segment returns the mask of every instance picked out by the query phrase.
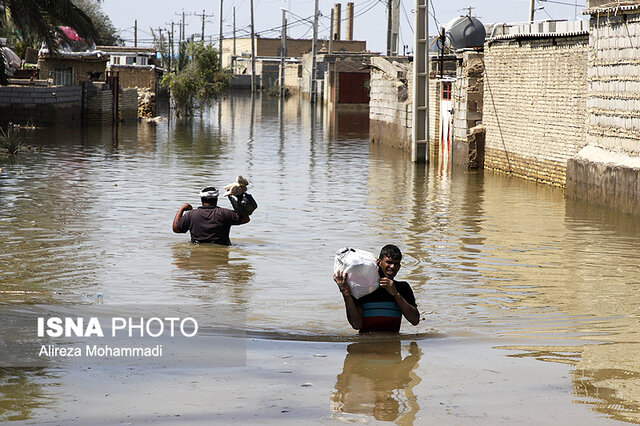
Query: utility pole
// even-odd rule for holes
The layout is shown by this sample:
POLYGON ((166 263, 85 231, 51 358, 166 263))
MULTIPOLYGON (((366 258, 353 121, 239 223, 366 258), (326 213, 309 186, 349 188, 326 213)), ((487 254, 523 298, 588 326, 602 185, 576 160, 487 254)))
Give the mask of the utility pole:
POLYGON ((387 13, 388 17, 387 26, 387 44, 386 55, 387 57, 392 55, 392 47, 391 49, 392 41, 392 37, 393 15, 393 0, 387 0, 387 13))
POLYGON ((137 20, 138 19, 134 20, 134 47, 137 47, 137 20))
POLYGON ((281 48, 280 79, 280 96, 283 100, 285 96, 285 69, 286 47, 286 30, 287 22, 286 15, 286 11, 283 7, 282 12, 282 30, 281 35, 282 43, 281 48))
POLYGON ((317 99, 316 98, 317 93, 316 80, 316 67, 317 45, 318 20, 319 12, 319 7, 318 0, 315 0, 315 2, 313 28, 312 56, 311 78, 310 81, 310 102, 315 103, 317 99))
POLYGON ((174 62, 175 58, 174 53, 175 53, 174 46, 174 23, 172 20, 171 25, 170 48, 170 66, 169 73, 173 67, 174 62))
POLYGON ((428 0, 415 0, 415 19, 413 75, 413 113, 412 136, 412 162, 417 163, 425 163, 429 161, 429 70, 429 59, 428 50, 429 46, 428 15, 428 0))
POLYGON ((213 17, 214 16, 213 14, 209 15, 206 14, 204 9, 203 8, 202 14, 194 13, 195 16, 200 16, 202 21, 201 24, 201 40, 204 44, 205 24, 205 19, 209 17, 213 17))
POLYGON ((233 8, 233 48, 231 62, 232 73, 236 72, 235 71, 236 48, 236 28, 235 9, 235 5, 233 8))
POLYGON ((254 5, 253 0, 250 1, 251 15, 251 61, 252 65, 251 76, 251 89, 253 94, 256 90, 256 85, 255 78, 256 80, 255 71, 255 45, 254 22, 254 5))
POLYGON ((223 0, 220 0, 219 25, 219 59, 220 67, 222 67, 222 54, 223 44, 222 46, 223 38, 223 0))
POLYGON ((535 6, 535 0, 530 0, 530 12, 529 17, 530 23, 532 23, 534 22, 535 6))

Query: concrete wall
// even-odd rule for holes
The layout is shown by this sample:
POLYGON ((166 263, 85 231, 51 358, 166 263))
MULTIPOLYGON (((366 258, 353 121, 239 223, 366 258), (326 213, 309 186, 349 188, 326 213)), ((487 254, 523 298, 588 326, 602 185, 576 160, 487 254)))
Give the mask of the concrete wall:
POLYGON ((412 105, 411 101, 412 77, 410 65, 397 62, 393 64, 383 57, 371 57, 370 97, 369 108, 369 130, 371 142, 392 146, 404 150, 411 150, 412 120, 412 105))
MULTIPOLYGON (((391 62, 385 57, 371 57, 370 102, 370 140, 374 143, 379 143, 411 151, 413 118, 413 71, 412 64, 399 58, 391 62)), ((441 82, 432 77, 429 81, 429 144, 430 156, 432 160, 437 158, 440 134, 439 129, 441 82)))
MULTIPOLYGON (((568 162, 566 195, 640 216, 640 7, 640 1, 628 9, 618 10, 614 7, 592 16, 590 23, 590 48, 588 98, 588 120, 586 128, 586 138, 587 146, 568 162)), ((590 5, 604 7, 605 3, 591 0, 590 5)))
POLYGON ((22 86, 0 86, 0 125, 5 125, 9 122, 21 124, 32 123, 36 125, 50 125, 58 123, 67 123, 81 120, 81 86, 26 87, 22 86))
POLYGON ((585 144, 588 43, 588 35, 570 37, 552 36, 501 40, 487 43, 485 47, 485 68, 483 122, 486 129, 485 156, 485 168, 495 169, 517 176, 559 186, 565 186, 567 160, 575 155, 585 144))

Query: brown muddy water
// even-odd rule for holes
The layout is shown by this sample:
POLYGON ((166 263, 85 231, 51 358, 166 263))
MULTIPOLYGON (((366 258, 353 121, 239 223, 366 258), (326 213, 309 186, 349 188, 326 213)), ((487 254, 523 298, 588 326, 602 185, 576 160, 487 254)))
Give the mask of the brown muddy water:
POLYGON ((243 313, 232 334, 245 345, 241 366, 147 368, 143 366, 58 365, 46 368, 4 368, 0 370, 0 420, 7 421, 94 424, 146 422, 212 424, 322 424, 394 422, 398 424, 598 424, 640 421, 640 270, 637 259, 640 236, 640 219, 565 199, 561 190, 488 172, 443 173, 441 166, 413 166, 408 155, 368 143, 366 116, 350 112, 330 120, 328 112, 292 97, 281 108, 276 98, 240 94, 227 97, 198 118, 104 127, 24 131, 25 142, 41 149, 0 160, 0 301, 4 309, 25 303, 92 306, 101 292, 104 305, 197 303, 205 307, 231 307, 243 313), (423 320, 415 328, 404 322, 400 337, 356 337, 346 321, 342 300, 331 278, 334 252, 347 245, 375 252, 387 242, 399 245, 405 256, 399 278, 411 282, 423 320), (187 235, 171 233, 172 217, 183 202, 198 204, 197 192, 206 185, 225 186, 239 174, 247 177, 259 206, 249 224, 232 228, 230 247, 191 245, 187 235))

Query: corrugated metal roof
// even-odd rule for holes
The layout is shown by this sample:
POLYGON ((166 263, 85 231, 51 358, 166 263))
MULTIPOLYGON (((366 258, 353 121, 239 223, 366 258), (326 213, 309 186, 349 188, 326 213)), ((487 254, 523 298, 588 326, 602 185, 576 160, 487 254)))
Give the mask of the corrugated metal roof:
POLYGON ((640 2, 637 0, 628 0, 626 1, 612 1, 597 7, 586 9, 583 13, 592 15, 600 13, 608 13, 620 11, 627 11, 640 10, 640 2))
POLYGON ((515 39, 537 39, 546 38, 569 37, 580 36, 585 35, 589 35, 589 30, 581 30, 583 31, 566 32, 530 33, 509 34, 496 36, 487 39, 487 42, 515 39))

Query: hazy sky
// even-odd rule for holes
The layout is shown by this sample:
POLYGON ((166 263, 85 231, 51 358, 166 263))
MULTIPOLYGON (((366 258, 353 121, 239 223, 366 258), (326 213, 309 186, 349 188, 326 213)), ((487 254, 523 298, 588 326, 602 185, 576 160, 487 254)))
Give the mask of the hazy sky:
MULTIPOLYGON (((196 40, 200 38, 202 22, 203 9, 207 16, 205 20, 205 40, 218 39, 220 1, 190 0, 174 1, 164 0, 103 0, 102 7, 128 45, 133 45, 133 26, 136 19, 138 23, 138 45, 150 47, 152 38, 150 28, 170 29, 172 20, 175 24, 176 38, 178 33, 178 22, 184 9, 187 35, 197 34, 196 40)), ((265 37, 279 37, 283 7, 293 13, 288 17, 290 38, 311 38, 314 0, 254 0, 254 23, 256 32, 265 37)), ((530 0, 431 0, 435 17, 442 26, 451 19, 465 13, 467 7, 473 7, 472 14, 484 23, 528 21, 530 0)), ((367 41, 368 50, 384 52, 386 48, 386 0, 354 0, 355 17, 354 26, 354 39, 367 41)), ((577 19, 584 19, 581 13, 584 8, 584 0, 578 0, 576 9, 576 0, 536 0, 536 7, 541 9, 536 11, 536 20, 555 19, 574 19, 577 10, 577 19)), ((233 7, 235 6, 237 36, 247 36, 250 28, 250 0, 223 0, 223 37, 232 38, 233 7)), ((400 15, 400 44, 413 45, 414 0, 402 0, 400 15)), ((319 23, 319 38, 328 38, 331 9, 336 0, 319 0, 321 17, 319 23)), ((430 22, 430 34, 437 34, 433 18, 430 22)), ((342 18, 344 19, 347 0, 342 0, 342 18)), ((341 31, 344 37, 344 23, 341 31)))

